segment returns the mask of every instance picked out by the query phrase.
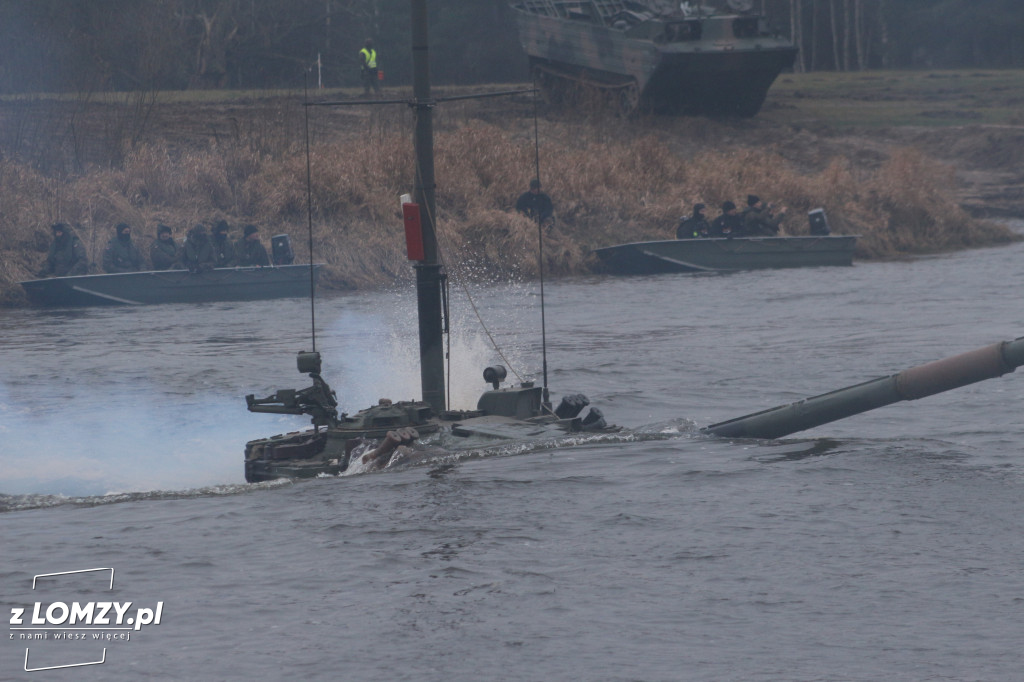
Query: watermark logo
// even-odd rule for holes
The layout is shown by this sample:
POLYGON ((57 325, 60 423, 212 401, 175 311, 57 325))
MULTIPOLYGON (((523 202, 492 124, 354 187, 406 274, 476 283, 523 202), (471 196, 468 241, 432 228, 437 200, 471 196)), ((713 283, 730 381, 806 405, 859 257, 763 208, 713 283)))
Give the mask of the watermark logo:
MULTIPOLYGON (((29 605, 11 608, 9 639, 27 642, 97 642, 130 641, 132 636, 146 626, 159 625, 163 615, 163 601, 143 606, 131 601, 101 600, 88 601, 36 601, 29 605)), ((114 568, 94 568, 88 569, 34 575, 31 590, 40 592, 60 586, 62 579, 81 574, 94 574, 97 579, 103 581, 103 590, 112 591, 114 584, 114 568)), ((90 658, 100 659, 55 664, 50 661, 34 664, 30 661, 32 646, 25 646, 24 671, 29 672, 96 665, 106 663, 107 646, 90 658)))

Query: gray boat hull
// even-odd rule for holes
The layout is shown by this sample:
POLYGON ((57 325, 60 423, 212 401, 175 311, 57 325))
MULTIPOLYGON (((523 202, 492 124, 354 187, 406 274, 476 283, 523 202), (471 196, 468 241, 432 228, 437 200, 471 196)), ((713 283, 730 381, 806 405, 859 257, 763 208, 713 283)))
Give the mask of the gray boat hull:
POLYGON ((852 265, 856 236, 849 235, 835 236, 824 236, 711 238, 672 240, 632 243, 594 249, 605 271, 615 274, 650 274, 680 272, 732 271, 739 270, 852 265))
POLYGON ((60 277, 25 281, 21 284, 32 303, 39 306, 70 307, 105 305, 128 305, 258 300, 309 296, 311 287, 319 273, 320 264, 313 265, 313 283, 310 276, 310 264, 259 267, 220 268, 205 272, 191 273, 185 270, 152 271, 60 277))

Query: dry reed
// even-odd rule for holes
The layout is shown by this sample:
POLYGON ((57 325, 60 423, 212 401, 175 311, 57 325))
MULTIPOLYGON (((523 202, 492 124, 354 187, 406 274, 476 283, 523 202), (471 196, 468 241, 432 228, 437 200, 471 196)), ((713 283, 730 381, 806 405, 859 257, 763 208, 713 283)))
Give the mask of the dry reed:
MULTIPOLYGON (((98 260, 115 223, 133 224, 138 245, 147 251, 158 222, 170 225, 179 241, 193 224, 224 218, 238 231, 246 222, 260 225, 264 237, 281 232, 291 233, 299 259, 306 260, 307 200, 311 206, 316 259, 326 263, 326 286, 369 287, 412 276, 405 258, 399 195, 413 189, 414 173, 408 121, 401 116, 369 116, 361 129, 319 134, 311 154, 312 179, 307 196, 305 150, 293 140, 272 139, 262 126, 257 141, 243 135, 182 149, 159 140, 133 145, 118 166, 92 166, 75 175, 45 176, 26 161, 0 160, 0 306, 23 302, 17 282, 34 276, 47 250, 50 223, 62 220, 75 226, 94 262, 98 260)), ((824 207, 835 232, 860 234, 859 257, 889 257, 995 243, 1013 238, 1005 228, 968 217, 951 197, 953 170, 911 149, 898 150, 877 171, 854 170, 844 158, 833 159, 821 173, 801 173, 772 151, 739 146, 683 156, 662 133, 639 126, 624 133, 622 122, 553 120, 543 123, 541 178, 556 204, 557 224, 545 234, 545 270, 554 274, 586 273, 592 248, 625 241, 672 238, 676 222, 699 200, 715 208, 728 199, 741 205, 748 192, 789 207, 788 234, 806 233, 806 211, 824 207)), ((445 264, 456 276, 534 278, 538 271, 536 226, 512 210, 513 203, 535 172, 532 130, 521 121, 504 125, 465 119, 441 124, 436 138, 437 222, 445 264)))

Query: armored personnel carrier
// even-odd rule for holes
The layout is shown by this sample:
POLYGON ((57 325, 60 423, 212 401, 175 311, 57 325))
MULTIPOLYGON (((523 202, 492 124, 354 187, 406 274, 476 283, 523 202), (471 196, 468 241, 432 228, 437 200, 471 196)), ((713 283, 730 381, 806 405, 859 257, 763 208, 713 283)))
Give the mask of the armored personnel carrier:
POLYGON ((793 65, 797 50, 792 43, 772 30, 766 17, 754 9, 754 0, 667 2, 656 0, 521 0, 511 3, 516 12, 521 41, 537 83, 551 101, 559 102, 575 91, 588 90, 606 94, 625 115, 641 110, 653 113, 751 117, 759 112, 768 90, 779 73, 793 65))

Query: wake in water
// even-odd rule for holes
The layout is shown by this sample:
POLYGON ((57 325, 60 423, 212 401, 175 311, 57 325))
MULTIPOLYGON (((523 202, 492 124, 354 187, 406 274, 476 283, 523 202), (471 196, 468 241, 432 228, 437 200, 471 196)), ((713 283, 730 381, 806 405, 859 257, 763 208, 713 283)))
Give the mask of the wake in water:
MULTIPOLYGON (((370 439, 353 451, 349 468, 337 477, 326 476, 322 478, 341 478, 377 472, 395 472, 417 467, 450 467, 465 461, 525 455, 586 446, 601 446, 646 441, 659 441, 692 437, 698 432, 695 423, 685 419, 677 419, 613 433, 582 433, 533 441, 508 442, 489 446, 486 440, 460 437, 447 434, 418 441, 414 444, 401 444, 391 450, 385 462, 362 461, 362 456, 378 448, 381 441, 370 439)), ((282 478, 267 482, 215 485, 179 490, 161 490, 126 492, 91 495, 40 494, 0 495, 0 513, 67 505, 92 506, 151 500, 182 499, 233 495, 296 484, 295 480, 282 478)))
POLYGON ((69 505, 89 507, 137 501, 183 499, 237 495, 255 490, 278 488, 293 484, 294 480, 284 479, 251 484, 225 484, 180 491, 166 490, 114 493, 103 495, 81 496, 70 496, 58 494, 38 494, 10 495, 0 494, 0 513, 69 505))

